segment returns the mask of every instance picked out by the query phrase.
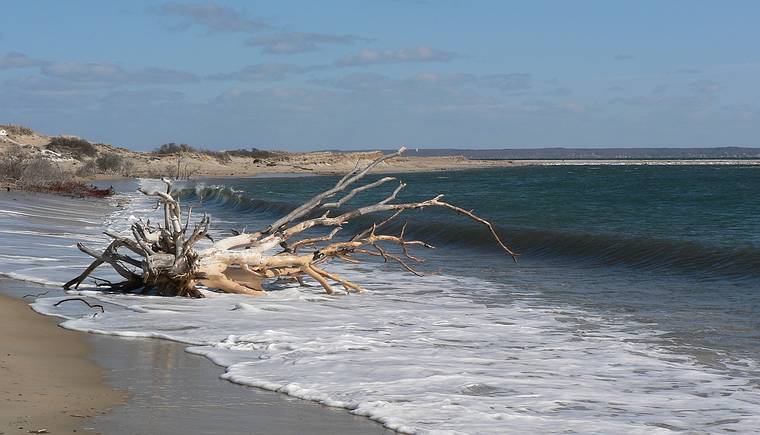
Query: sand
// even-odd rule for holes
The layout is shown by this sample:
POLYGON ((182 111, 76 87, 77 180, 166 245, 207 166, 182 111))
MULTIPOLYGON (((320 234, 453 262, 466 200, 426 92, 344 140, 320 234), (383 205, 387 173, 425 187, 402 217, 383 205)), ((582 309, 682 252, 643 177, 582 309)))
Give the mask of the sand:
MULTIPOLYGON (((214 155, 192 152, 181 155, 158 156, 148 152, 140 152, 106 144, 93 144, 100 155, 116 154, 129 163, 129 168, 113 172, 87 173, 85 179, 113 179, 127 177, 159 178, 163 176, 184 178, 215 177, 245 177, 279 173, 325 175, 343 174, 355 168, 357 164, 366 164, 379 156, 380 152, 277 152, 276 156, 260 158, 234 157, 221 161, 214 155)), ((760 159, 722 159, 696 160, 690 159, 650 160, 644 159, 632 160, 487 160, 469 159, 462 156, 446 156, 424 157, 415 155, 415 149, 410 149, 402 156, 382 163, 372 172, 381 173, 434 172, 443 171, 542 165, 714 165, 729 164, 760 165, 760 159)), ((52 137, 38 133, 28 135, 13 135, 0 140, 0 155, 13 144, 19 144, 30 153, 39 154, 52 137)), ((75 173, 87 163, 64 157, 55 161, 61 169, 75 173)))
MULTIPOLYGON (((308 433, 321 434, 389 433, 379 424, 341 409, 333 409, 273 392, 233 384, 219 378, 224 369, 199 356, 183 352, 186 345, 159 340, 137 340, 68 331, 57 326, 62 319, 38 315, 27 305, 32 299, 20 300, 23 295, 47 292, 46 297, 63 296, 63 289, 7 278, 0 272, 0 294, 16 297, 1 297, 0 303, 0 434, 24 434, 31 430, 47 429, 51 434, 66 433, 141 434, 202 434, 213 433, 236 434, 260 433, 275 434, 308 433), (126 392, 114 397, 106 386, 126 392), (124 397, 128 399, 108 410, 104 409, 124 397)), ((1 208, 12 211, 23 203, 34 208, 33 216, 15 219, 3 217, 0 221, 2 229, 22 228, 27 224, 35 230, 71 232, 82 217, 97 219, 112 210, 107 202, 92 200, 78 200, 37 193, 0 193, 4 200, 1 208)), ((0 254, 11 255, 24 253, 10 248, 24 243, 3 233, 0 237, 0 254)), ((61 243, 61 239, 51 239, 50 243, 61 243)))
POLYGON ((55 319, 44 317, 33 312, 24 301, 0 295, 0 395, 0 434, 24 434, 45 429, 53 434, 65 434, 81 432, 86 425, 88 417, 94 416, 125 400, 125 393, 106 387, 103 382, 102 369, 87 358, 89 349, 80 334, 59 328, 55 319))
MULTIPOLYGON (((218 377, 224 370, 205 358, 184 352, 186 345, 164 340, 116 337, 72 332, 56 326, 59 319, 41 316, 33 312, 25 301, 0 294, 0 328, 4 332, 0 344, 0 434, 25 434, 32 430, 46 429, 53 434, 207 434, 241 435, 254 433, 281 434, 308 433, 316 435, 352 434, 390 434, 395 433, 364 417, 353 415, 344 410, 327 407, 274 392, 233 384, 218 377), (106 400, 115 406, 105 410, 106 400), (120 391, 109 390, 103 383, 120 391)), ((39 285, 0 278, 1 292, 16 296, 41 291, 39 285)), ((48 296, 63 294, 59 289, 46 288, 48 296)))
POLYGON ((185 352, 186 345, 161 339, 128 338, 91 334, 86 337, 93 349, 93 359, 106 369, 105 376, 107 383, 129 391, 130 399, 107 414, 99 415, 90 423, 95 430, 104 434, 215 434, 236 435, 259 434, 276 435, 299 434, 322 435, 358 434, 392 434, 396 433, 365 417, 353 415, 344 409, 330 408, 317 403, 298 399, 275 392, 235 384, 219 378, 224 369, 203 357, 185 352))

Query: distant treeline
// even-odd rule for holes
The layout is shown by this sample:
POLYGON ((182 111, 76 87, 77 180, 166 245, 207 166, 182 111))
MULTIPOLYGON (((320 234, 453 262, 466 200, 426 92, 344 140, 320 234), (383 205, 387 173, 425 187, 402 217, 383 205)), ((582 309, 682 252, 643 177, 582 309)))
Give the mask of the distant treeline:
MULTIPOLYGON (((409 149, 405 155, 429 157, 434 156, 463 156, 470 159, 505 160, 560 159, 755 159, 760 158, 760 148, 732 147, 719 147, 715 148, 601 148, 597 149, 587 148, 549 148, 527 149, 486 149, 480 150, 458 149, 409 149)), ((383 152, 390 153, 394 151, 387 150, 383 152)))

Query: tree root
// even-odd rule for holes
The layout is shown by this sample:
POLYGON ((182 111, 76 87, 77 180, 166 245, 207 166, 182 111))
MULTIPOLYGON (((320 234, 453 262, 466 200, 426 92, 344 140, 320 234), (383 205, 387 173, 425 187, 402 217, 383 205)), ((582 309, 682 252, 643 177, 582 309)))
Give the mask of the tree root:
POLYGON ((192 209, 188 209, 187 216, 183 219, 179 200, 171 194, 172 182, 165 179, 166 191, 150 191, 140 188, 139 192, 156 199, 157 207, 163 207, 163 223, 153 224, 139 220, 130 227, 131 237, 105 232, 113 241, 100 253, 80 243, 77 248, 95 259, 81 274, 64 285, 64 289, 77 288, 99 266, 107 264, 126 281, 115 283, 96 279, 96 284, 117 291, 127 291, 156 289, 159 295, 174 296, 204 297, 195 286, 199 283, 219 291, 257 296, 266 294, 261 281, 270 278, 292 278, 305 287, 304 275, 314 279, 329 295, 334 293, 333 282, 343 287, 347 292, 362 292, 362 287, 336 274, 326 271, 321 265, 335 259, 354 264, 362 261, 357 256, 377 257, 396 263, 408 272, 422 276, 412 265, 425 261, 409 252, 411 247, 434 248, 429 243, 405 238, 406 222, 398 235, 382 234, 381 230, 406 211, 437 207, 452 211, 486 227, 499 248, 516 261, 518 255, 501 240, 493 225, 473 212, 443 201, 443 194, 423 201, 402 203, 394 201, 407 184, 399 182, 390 194, 376 203, 348 210, 343 208, 358 195, 396 180, 392 177, 384 177, 366 184, 354 186, 372 170, 386 160, 399 156, 405 149, 382 156, 362 168, 358 165, 331 188, 317 195, 260 231, 251 233, 233 231, 233 235, 214 242, 208 234, 211 222, 205 214, 190 231, 192 209), (346 224, 360 217, 387 213, 391 215, 343 241, 335 241, 335 237, 346 224), (322 227, 329 230, 323 236, 297 239, 305 231, 322 227), (211 246, 204 249, 195 247, 203 239, 211 239, 211 246), (130 255, 122 254, 119 249, 128 250, 130 255), (280 247, 280 251, 273 254, 269 252, 280 247), (298 253, 308 248, 310 253, 298 253), (239 269, 234 278, 232 272, 239 269))

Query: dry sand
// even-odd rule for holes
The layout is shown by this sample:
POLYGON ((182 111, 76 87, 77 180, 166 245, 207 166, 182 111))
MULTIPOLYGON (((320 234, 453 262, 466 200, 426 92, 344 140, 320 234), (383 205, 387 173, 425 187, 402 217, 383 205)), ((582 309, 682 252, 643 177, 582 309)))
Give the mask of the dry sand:
POLYGON ((55 319, 38 315, 23 301, 0 294, 0 388, 0 434, 26 434, 34 431, 45 430, 54 434, 80 433, 87 424, 87 418, 94 416, 125 400, 125 394, 107 387, 103 384, 101 368, 87 358, 88 348, 81 334, 59 328, 55 319))

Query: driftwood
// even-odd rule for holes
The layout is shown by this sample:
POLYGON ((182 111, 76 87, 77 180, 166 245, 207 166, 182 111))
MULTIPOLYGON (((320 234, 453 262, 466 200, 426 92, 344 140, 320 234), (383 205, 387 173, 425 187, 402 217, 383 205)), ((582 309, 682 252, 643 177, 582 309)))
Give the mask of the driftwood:
POLYGON ((96 251, 80 243, 77 248, 96 259, 83 273, 65 284, 64 288, 78 287, 99 265, 108 264, 126 280, 118 283, 97 283, 117 291, 126 291, 155 288, 160 295, 175 296, 204 297, 196 286, 200 284, 225 292, 258 295, 265 294, 261 281, 270 278, 291 278, 306 286, 303 279, 306 275, 319 283, 329 295, 336 283, 348 291, 362 292, 359 285, 323 268, 324 264, 335 259, 357 264, 360 256, 373 256, 397 263, 407 271, 420 275, 411 265, 424 261, 410 253, 409 247, 433 248, 424 241, 405 239, 406 223, 396 235, 382 233, 384 228, 406 211, 435 207, 450 210, 485 226, 499 247, 516 261, 517 255, 500 238, 491 223, 469 211, 444 201, 441 194, 420 202, 396 202, 396 197, 406 185, 401 181, 385 199, 373 204, 348 210, 342 208, 359 193, 395 181, 395 177, 385 177, 368 184, 357 185, 370 171, 386 160, 399 156, 405 148, 397 152, 379 157, 364 167, 357 167, 339 180, 334 187, 319 194, 262 230, 254 233, 241 233, 216 241, 204 249, 195 248, 197 243, 208 236, 210 220, 205 214, 190 230, 191 208, 183 221, 179 200, 171 195, 171 180, 163 180, 167 186, 166 191, 139 190, 144 194, 155 198, 164 211, 163 225, 140 221, 131 226, 131 238, 107 232, 112 241, 103 251, 96 251), (347 223, 360 217, 383 213, 391 215, 341 241, 333 240, 347 223), (311 229, 325 229, 326 235, 299 239, 301 233, 311 229))
MULTIPOLYGON (((69 299, 64 299, 57 302, 57 303, 53 304, 54 307, 58 307, 61 304, 66 302, 75 301, 81 302, 85 304, 89 307, 94 309, 98 307, 101 311, 101 313, 105 313, 105 310, 103 306, 99 304, 91 304, 86 300, 82 298, 67 298, 69 299)), ((94 313, 93 316, 94 317, 99 313, 94 313)))

